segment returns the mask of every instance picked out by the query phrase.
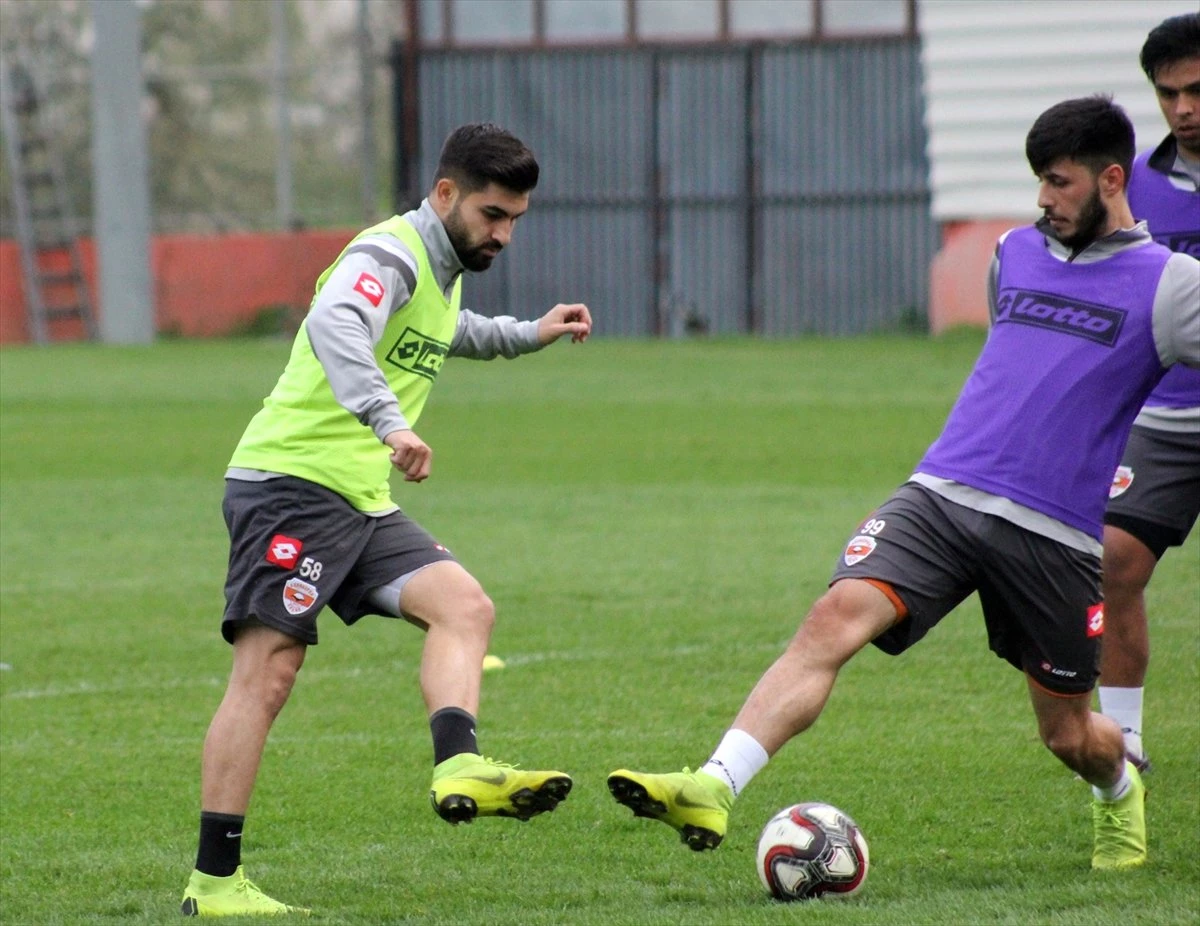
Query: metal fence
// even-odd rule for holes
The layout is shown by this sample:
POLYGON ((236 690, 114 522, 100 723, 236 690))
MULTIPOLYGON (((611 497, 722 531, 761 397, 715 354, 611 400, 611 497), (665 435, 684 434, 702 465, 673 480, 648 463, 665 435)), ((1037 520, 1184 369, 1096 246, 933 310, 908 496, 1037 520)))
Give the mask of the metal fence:
POLYGON ((693 48, 656 46, 622 49, 422 51, 415 63, 416 80, 406 79, 404 52, 396 50, 397 152, 416 149, 415 163, 398 167, 412 200, 427 190, 445 134, 462 122, 490 120, 505 125, 532 145, 543 167, 541 184, 507 254, 487 273, 469 277, 463 303, 481 311, 531 316, 559 301, 586 301, 597 315, 597 332, 611 335, 682 334, 846 334, 924 327, 935 227, 930 216, 918 41, 907 38, 693 48), (417 144, 406 144, 402 127, 416 124, 417 144))

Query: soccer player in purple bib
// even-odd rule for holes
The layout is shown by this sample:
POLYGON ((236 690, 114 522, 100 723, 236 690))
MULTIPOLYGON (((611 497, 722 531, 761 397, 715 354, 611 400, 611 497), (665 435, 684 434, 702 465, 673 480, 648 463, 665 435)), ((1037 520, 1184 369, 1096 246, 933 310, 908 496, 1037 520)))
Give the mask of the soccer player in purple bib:
POLYGON ((1126 760, 1119 726, 1090 708, 1104 623, 1101 595, 1102 522, 1108 486, 1136 414, 1169 367, 1180 361, 1200 367, 1200 261, 1157 244, 1131 214, 1124 191, 1135 153, 1133 128, 1124 112, 1104 96, 1061 102, 1038 117, 1026 138, 1026 156, 1039 182, 1040 222, 1002 235, 987 279, 992 328, 983 350, 940 435, 910 477, 851 537, 825 594, 812 608, 785 651, 760 679, 707 763, 698 772, 651 774, 617 769, 607 781, 613 797, 636 813, 671 824, 693 850, 719 845, 735 798, 777 750, 816 721, 844 664, 869 643, 895 655, 916 643, 973 591, 979 594, 991 649, 1023 673, 1043 744, 1093 787, 1094 869, 1140 866, 1146 859, 1144 791, 1136 766, 1126 760))
MULTIPOLYGON (((1200 371, 1177 365, 1162 379, 1138 415, 1112 485, 1105 518, 1103 563, 1106 634, 1102 648, 1099 696, 1101 710, 1120 724, 1129 758, 1144 772, 1150 766, 1142 741, 1143 690, 1150 652, 1144 592, 1165 549, 1183 544, 1200 515, 1200 371)), ((1127 197, 1134 217, 1145 220, 1154 239, 1171 249, 1200 258, 1200 12, 1169 18, 1149 33, 1141 53, 1141 65, 1154 87, 1171 134, 1156 148, 1135 159, 1127 197)))

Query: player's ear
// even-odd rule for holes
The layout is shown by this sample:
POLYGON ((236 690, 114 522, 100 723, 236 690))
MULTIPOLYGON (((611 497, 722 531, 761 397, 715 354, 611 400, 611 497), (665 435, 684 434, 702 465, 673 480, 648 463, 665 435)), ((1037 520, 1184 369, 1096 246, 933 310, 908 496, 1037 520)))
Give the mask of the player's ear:
POLYGON ((440 177, 435 183, 431 196, 436 205, 448 211, 454 205, 458 195, 458 186, 450 177, 440 177))
POLYGON ((1108 197, 1114 196, 1121 192, 1125 189, 1126 181, 1125 171, 1119 164, 1113 163, 1104 168, 1097 177, 1101 195, 1108 197))

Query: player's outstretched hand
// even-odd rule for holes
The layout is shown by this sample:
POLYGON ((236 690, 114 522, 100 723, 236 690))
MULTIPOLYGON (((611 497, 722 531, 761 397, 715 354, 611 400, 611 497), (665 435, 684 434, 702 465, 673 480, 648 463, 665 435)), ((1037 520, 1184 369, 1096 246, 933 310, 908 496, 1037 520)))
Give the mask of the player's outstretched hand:
POLYGON ((586 340, 590 333, 592 325, 590 313, 585 304, 558 304, 538 320, 538 337, 541 345, 548 345, 564 335, 570 334, 572 342, 578 343, 586 340))
POLYGON ((396 430, 385 436, 384 443, 393 450, 390 459, 394 466, 404 474, 405 481, 418 482, 422 481, 430 475, 432 458, 432 449, 411 430, 396 430))

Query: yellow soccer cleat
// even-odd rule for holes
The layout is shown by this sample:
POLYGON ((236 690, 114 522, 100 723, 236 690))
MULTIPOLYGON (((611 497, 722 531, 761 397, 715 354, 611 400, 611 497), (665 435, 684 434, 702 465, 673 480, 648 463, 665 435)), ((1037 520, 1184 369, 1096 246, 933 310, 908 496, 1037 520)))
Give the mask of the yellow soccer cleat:
POLYGON ((232 875, 225 877, 212 876, 193 870, 183 897, 181 911, 182 915, 215 917, 222 916, 274 916, 286 914, 310 915, 311 910, 287 905, 268 896, 245 877, 243 869, 240 865, 232 875))
POLYGON ((1127 762, 1127 770, 1131 779, 1131 787, 1124 797, 1116 801, 1093 800, 1094 848, 1091 868, 1101 870, 1116 870, 1136 867, 1145 863, 1147 856, 1147 840, 1144 808, 1146 792, 1138 771, 1132 762, 1127 762))
POLYGON ((476 816, 494 816, 511 817, 524 821, 538 814, 551 811, 568 796, 573 784, 571 777, 559 771, 527 771, 474 754, 463 753, 446 760, 435 767, 430 792, 430 800, 435 811, 445 820, 453 824, 472 821, 476 816))
POLYGON ((680 773, 654 774, 617 770, 608 776, 608 787, 615 800, 631 809, 635 815, 660 820, 678 831, 683 842, 695 851, 714 849, 720 844, 726 832, 728 815, 734 800, 732 790, 723 782, 703 772, 692 772, 686 768, 680 773))

